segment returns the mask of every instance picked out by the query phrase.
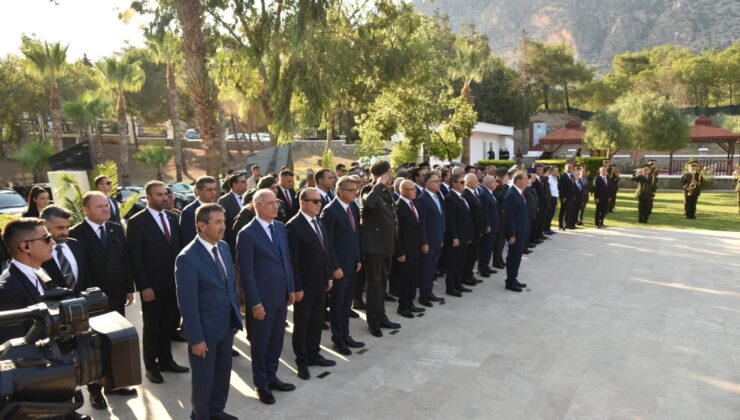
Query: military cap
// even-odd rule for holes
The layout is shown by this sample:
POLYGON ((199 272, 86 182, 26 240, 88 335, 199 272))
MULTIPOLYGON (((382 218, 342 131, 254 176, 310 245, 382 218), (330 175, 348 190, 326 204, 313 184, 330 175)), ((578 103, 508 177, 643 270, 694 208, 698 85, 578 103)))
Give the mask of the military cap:
POLYGON ((381 176, 390 170, 390 163, 386 161, 382 160, 376 162, 371 166, 370 171, 372 175, 377 177, 381 176))

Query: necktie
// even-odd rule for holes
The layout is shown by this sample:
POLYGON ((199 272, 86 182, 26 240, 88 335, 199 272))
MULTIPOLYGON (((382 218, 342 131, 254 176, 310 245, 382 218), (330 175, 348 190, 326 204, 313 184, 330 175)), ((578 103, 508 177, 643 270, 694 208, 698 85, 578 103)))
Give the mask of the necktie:
POLYGON ((47 290, 47 284, 51 282, 51 278, 41 269, 39 269, 34 271, 36 278, 36 289, 40 295, 44 294, 43 292, 47 290))
POLYGON ((323 250, 324 249, 325 249, 323 237, 319 226, 317 221, 315 218, 311 220, 316 234, 321 244, 323 250))
POLYGON ((280 249, 280 245, 278 241, 278 237, 274 224, 271 223, 269 226, 273 248, 274 248, 276 253, 282 258, 282 254, 280 249))
POLYGON ((442 214, 442 209, 439 202, 438 197, 436 197, 436 194, 431 194, 431 196, 435 204, 438 209, 439 213, 442 214))
POLYGON ((224 281, 226 281, 227 276, 223 265, 219 257, 218 249, 216 245, 212 247, 212 252, 219 274, 224 281))
POLYGON ((107 247, 107 234, 106 234, 104 225, 100 225, 98 229, 99 231, 99 237, 104 247, 107 247))
POLYGON ((55 247, 57 253, 57 257, 60 269, 61 272, 67 285, 70 289, 74 289, 76 285, 76 281, 70 264, 63 252, 63 246, 60 244, 55 247))
POLYGON ((466 202, 468 201, 463 198, 465 197, 462 197, 462 195, 459 196, 460 198, 463 202, 468 210, 470 209, 468 203, 466 202))
POLYGON ((111 217, 114 218, 116 217, 117 211, 117 207, 115 201, 109 197, 108 198, 111 211, 111 217))
POLYGON ((523 192, 520 192, 520 194, 522 198, 526 205, 526 198, 523 192))
POLYGON ((607 177, 605 176, 601 177, 603 178, 605 184, 607 184, 607 177))
POLYGON ((409 201, 409 205, 418 223, 419 220, 419 217, 414 205, 412 201, 409 201))
POLYGON ((237 199, 237 204, 239 205, 240 209, 243 208, 243 201, 242 196, 238 195, 235 195, 236 201, 237 199))
POLYGON ((285 196, 288 207, 288 208, 292 210, 292 202, 291 197, 287 189, 284 189, 283 191, 285 196))
POLYGON ((161 212, 159 214, 161 222, 164 235, 166 240, 168 244, 171 244, 171 236, 166 222, 164 218, 164 214, 165 213, 161 212))
POLYGON ((356 233, 356 227, 354 217, 349 206, 347 206, 346 213, 349 220, 350 225, 354 233, 355 231, 356 233))

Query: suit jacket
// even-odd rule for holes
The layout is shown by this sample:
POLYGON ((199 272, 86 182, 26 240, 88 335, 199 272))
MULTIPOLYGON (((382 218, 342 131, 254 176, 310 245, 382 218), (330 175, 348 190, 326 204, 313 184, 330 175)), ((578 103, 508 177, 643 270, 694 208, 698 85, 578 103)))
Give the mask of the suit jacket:
POLYGON ((447 196, 448 195, 450 191, 450 187, 447 185, 443 183, 440 183, 440 192, 443 196, 443 198, 447 196))
POLYGON ((119 299, 127 293, 134 293, 133 276, 122 226, 112 222, 104 222, 107 237, 106 246, 102 245, 98 235, 87 222, 84 220, 70 229, 70 236, 78 241, 82 247, 89 267, 90 281, 87 287, 99 287, 112 299, 119 299))
POLYGON ((517 243, 526 243, 528 240, 528 223, 529 225, 528 208, 525 200, 521 197, 516 188, 512 187, 507 191, 504 203, 506 217, 504 234, 506 239, 516 236, 517 243))
POLYGON ((252 220, 254 219, 255 215, 254 210, 250 210, 247 206, 243 207, 234 220, 232 229, 234 233, 235 237, 237 237, 239 232, 252 220))
POLYGON ((401 199, 399 199, 396 204, 399 228, 395 248, 395 255, 400 256, 405 255, 407 259, 415 259, 420 257, 420 223, 408 204, 401 199))
POLYGON ((112 197, 108 197, 110 208, 110 216, 109 221, 121 224, 120 204, 116 199, 112 197))
POLYGON ((573 181, 568 173, 564 173, 560 178, 558 183, 559 195, 562 200, 564 198, 569 200, 574 198, 576 193, 577 189, 573 181))
POLYGON ((177 296, 186 336, 190 345, 204 341, 210 345, 217 343, 230 335, 234 329, 242 329, 242 320, 236 288, 236 276, 228 245, 223 240, 217 243, 219 253, 226 271, 226 280, 221 277, 215 261, 210 250, 206 249, 200 241, 193 241, 182 250, 175 260, 175 273, 177 296))
POLYGON ((359 209, 353 201, 348 206, 351 212, 354 222, 354 231, 348 217, 339 199, 335 199, 322 211, 320 217, 327 232, 328 237, 331 243, 330 252, 330 258, 332 271, 341 268, 344 273, 355 271, 357 263, 361 261, 360 246, 360 238, 359 209))
POLYGON ((482 204, 480 200, 476 195, 466 188, 462 194, 463 197, 467 202, 470 209, 470 214, 473 222, 474 234, 474 238, 480 237, 485 231, 488 226, 486 224, 485 217, 482 204))
POLYGON ((367 186, 363 191, 362 195, 361 222, 361 250, 363 253, 389 256, 394 254, 394 249, 398 226, 395 202, 392 198, 391 192, 382 184, 377 184, 371 188, 367 186))
POLYGON ((328 233, 320 220, 316 218, 321 231, 322 239, 321 241, 313 227, 299 211, 286 225, 287 234, 291 256, 294 282, 296 291, 304 291, 323 292, 328 284, 328 280, 332 278, 331 243, 328 239, 328 233))
POLYGON ((149 210, 145 208, 129 219, 127 226, 127 245, 130 262, 137 290, 141 291, 147 288, 152 288, 155 292, 171 290, 175 286, 174 267, 176 258, 182 248, 179 233, 175 228, 177 224, 177 218, 172 212, 165 211, 169 225, 171 240, 169 244, 162 230, 149 210))
POLYGON ((219 198, 217 202, 225 209, 225 226, 224 241, 229 245, 232 257, 235 253, 236 233, 233 229, 234 222, 241 209, 240 203, 236 202, 239 200, 230 191, 219 198))
POLYGON ((594 180, 594 198, 600 200, 609 200, 609 194, 610 188, 608 179, 608 175, 606 183, 602 176, 596 176, 594 180))
POLYGON ((280 247, 279 254, 275 249, 270 239, 256 217, 244 228, 237 234, 237 260, 240 271, 240 277, 248 306, 248 310, 260 304, 266 308, 276 308, 286 305, 289 299, 289 294, 295 291, 294 280, 288 240, 285 227, 281 222, 273 220, 280 247))
POLYGON ((452 191, 445 197, 444 205, 445 219, 445 238, 446 243, 451 243, 454 239, 458 239, 462 243, 470 242, 473 238, 474 229, 473 224, 469 210, 465 203, 465 199, 458 196, 456 192, 452 191))
POLYGON ((179 221, 179 226, 180 240, 182 244, 188 244, 196 237, 195 215, 195 211, 201 204, 197 197, 194 201, 183 208, 180 214, 179 221))
POLYGON ((426 244, 430 246, 441 246, 444 240, 445 223, 444 208, 444 201, 439 200, 439 207, 436 205, 432 196, 428 191, 424 191, 415 201, 415 204, 419 213, 421 223, 420 230, 420 244, 426 244))
POLYGON ((290 201, 291 205, 289 207, 288 202, 289 202, 283 192, 283 188, 278 185, 277 198, 283 202, 285 206, 286 215, 289 220, 299 212, 300 206, 298 201, 298 197, 295 191, 291 189, 288 189, 288 193, 290 197, 290 201))
MULTIPOLYGON (((0 276, 0 311, 21 309, 41 302, 41 296, 22 271, 12 264, 0 276)), ((10 339, 25 336, 33 324, 32 320, 20 324, 4 326, 0 326, 0 345, 10 339)))
POLYGON ((483 187, 483 190, 479 197, 483 206, 483 211, 488 225, 491 229, 491 234, 495 234, 499 229, 499 204, 494 195, 487 189, 483 187))
MULTIPOLYGON (((72 295, 77 296, 88 287, 89 280, 89 269, 83 248, 78 241, 73 238, 68 238, 66 242, 74 257, 78 270, 75 287, 72 295)), ((52 258, 45 262, 41 266, 51 278, 56 287, 67 288, 68 286, 60 269, 54 258, 52 258)), ((51 252, 55 253, 58 251, 54 250, 51 252)))

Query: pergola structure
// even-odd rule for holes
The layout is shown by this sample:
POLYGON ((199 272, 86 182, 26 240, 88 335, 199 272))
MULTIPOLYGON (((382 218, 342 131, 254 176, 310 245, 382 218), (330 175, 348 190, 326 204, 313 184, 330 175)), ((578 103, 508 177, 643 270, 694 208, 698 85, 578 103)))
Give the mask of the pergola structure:
POLYGON ((542 145, 543 151, 554 153, 560 149, 564 145, 578 145, 582 144, 585 133, 585 130, 582 126, 582 121, 579 119, 572 119, 567 122, 564 127, 540 139, 539 143, 542 145))
POLYGON ((727 153, 727 162, 726 171, 721 171, 728 175, 733 172, 733 166, 736 144, 740 139, 740 135, 726 129, 712 125, 711 119, 705 115, 701 115, 695 119, 694 123, 690 128, 691 143, 715 143, 727 153))

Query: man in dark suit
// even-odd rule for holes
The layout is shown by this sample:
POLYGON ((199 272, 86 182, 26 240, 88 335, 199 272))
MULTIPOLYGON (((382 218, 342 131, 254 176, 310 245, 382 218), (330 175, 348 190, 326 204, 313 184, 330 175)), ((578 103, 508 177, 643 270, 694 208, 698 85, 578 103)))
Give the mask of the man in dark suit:
POLYGON ((596 203, 595 216, 595 224, 597 228, 603 228, 605 216, 607 215, 609 206, 609 195, 610 187, 608 174, 606 168, 602 166, 599 169, 599 174, 594 181, 594 198, 596 203))
POLYGON ((545 217, 547 209, 545 193, 545 185, 541 178, 544 171, 544 165, 538 163, 533 164, 534 175, 531 179, 531 189, 536 194, 537 200, 537 212, 535 216, 534 223, 531 229, 530 238, 530 242, 539 243, 543 240, 544 235, 543 230, 545 221, 545 217))
POLYGON ((234 221, 237 216, 243 207, 243 196, 247 190, 247 186, 245 174, 241 173, 235 173, 228 176, 226 182, 229 191, 218 199, 218 203, 225 210, 226 224, 226 230, 224 235, 224 239, 231 249, 232 258, 235 254, 236 233, 233 229, 234 221))
POLYGON ((441 180, 437 173, 430 173, 425 176, 425 190, 415 201, 420 220, 420 248, 421 252, 419 264, 419 303, 424 306, 431 307, 433 302, 445 302, 443 298, 437 297, 433 292, 433 283, 444 240, 445 219, 444 215, 443 202, 439 195, 441 180))
POLYGON ((196 237, 195 214, 195 210, 200 206, 206 203, 215 203, 218 197, 219 189, 217 181, 213 177, 207 176, 201 176, 196 181, 194 191, 196 195, 196 200, 184 207, 180 214, 179 225, 179 230, 181 243, 187 245, 196 237))
POLYGON ((332 170, 324 168, 316 172, 315 176, 316 186, 321 196, 322 202, 322 209, 334 199, 334 186, 337 178, 332 170))
POLYGON ((71 217, 71 213, 59 205, 52 205, 45 208, 40 215, 45 222, 46 226, 54 241, 52 258, 42 263, 42 267, 51 278, 57 287, 70 289, 73 295, 77 296, 86 289, 89 281, 89 270, 82 246, 74 239, 69 237, 69 221, 71 217))
POLYGON ((90 275, 90 281, 87 287, 98 287, 107 295, 110 309, 116 311, 125 316, 125 308, 134 302, 134 285, 124 233, 121 225, 108 221, 110 214, 109 203, 107 198, 103 193, 90 191, 84 194, 82 201, 85 219, 70 229, 69 235, 80 243, 84 252, 88 264, 90 275))
POLYGON ((285 204, 286 216, 289 220, 298 213, 299 209, 298 197, 294 189, 294 175, 292 171, 286 169, 280 172, 277 191, 277 198, 285 204))
POLYGON ((478 271, 482 277, 488 277, 492 274, 497 273, 489 265, 493 251, 495 239, 499 228, 499 204, 493 193, 497 186, 497 182, 495 176, 486 175, 483 179, 483 187, 479 196, 482 205, 486 223, 490 228, 482 237, 479 250, 478 265, 478 271))
POLYGON ((206 204, 196 209, 197 237, 179 253, 175 262, 176 295, 182 309, 183 325, 190 345, 189 360, 192 371, 191 380, 192 419, 238 419, 223 411, 228 397, 232 364, 231 352, 234 334, 241 329, 241 316, 236 288, 236 278, 228 244, 221 240, 225 232, 225 212, 218 204, 206 204))
POLYGON ((499 224, 500 228, 497 233, 494 242, 494 247, 492 261, 493 267, 501 269, 505 268, 505 263, 503 257, 503 253, 505 242, 504 231, 503 227, 505 223, 504 202, 505 196, 509 188, 508 182, 509 180, 507 170, 504 168, 499 168, 496 174, 497 182, 497 186, 494 191, 494 195, 499 205, 499 224))
POLYGON ((407 318, 415 318, 414 313, 420 313, 426 310, 413 304, 419 280, 419 260, 421 252, 420 234, 421 226, 419 212, 414 204, 418 185, 409 180, 404 180, 399 185, 400 197, 396 203, 398 226, 398 233, 396 241, 394 260, 392 264, 391 276, 396 278, 399 291, 397 314, 407 318))
POLYGON ((384 307, 386 287, 398 228, 397 216, 391 188, 393 180, 389 163, 385 161, 378 161, 372 165, 370 170, 375 182, 374 186, 367 186, 362 192, 361 223, 361 249, 366 280, 367 308, 367 322, 371 334, 376 337, 382 337, 381 328, 398 329, 401 325, 390 321, 386 316, 384 307))
POLYGON ((188 368, 179 365, 174 361, 172 356, 170 336, 179 320, 175 287, 174 266, 175 260, 181 249, 176 215, 163 209, 167 201, 165 184, 160 181, 151 181, 144 186, 148 204, 146 208, 130 218, 127 227, 127 247, 136 286, 141 295, 143 326, 143 354, 147 378, 153 383, 164 383, 161 371, 180 373, 188 372, 188 368))
POLYGON ((339 179, 337 183, 337 198, 324 208, 320 217, 327 232, 327 240, 331 243, 330 250, 330 259, 334 284, 329 298, 330 304, 330 321, 334 351, 346 356, 352 353, 350 348, 362 348, 364 343, 355 341, 349 334, 349 320, 357 273, 361 268, 359 225, 359 210, 354 201, 358 187, 357 182, 351 178, 346 176, 339 179))
POLYGON ((315 188, 307 187, 300 193, 300 211, 286 225, 295 285, 295 300, 293 316, 294 326, 292 342, 299 378, 307 380, 311 377, 307 366, 335 366, 336 362, 325 358, 319 353, 326 301, 326 293, 331 290, 334 283, 332 265, 330 260, 331 244, 327 239, 328 233, 318 218, 321 206, 321 196, 315 188))
POLYGON ((509 189, 505 198, 504 204, 506 217, 505 231, 505 235, 509 248, 506 263, 507 278, 506 279, 506 289, 520 293, 527 284, 520 283, 517 278, 523 252, 527 242, 529 225, 527 204, 524 193, 528 180, 528 174, 523 171, 517 173, 513 179, 513 185, 509 189))
POLYGON ((464 179, 465 183, 465 188, 462 193, 462 196, 466 201, 468 205, 473 224, 473 233, 472 238, 466 249, 465 260, 463 270, 462 284, 473 286, 483 281, 474 277, 473 270, 475 263, 478 258, 480 242, 482 237, 485 233, 490 232, 490 228, 487 224, 482 204, 477 195, 479 184, 477 176, 473 172, 465 175, 464 179))
POLYGON ((567 228, 571 228, 575 229, 575 225, 570 223, 575 223, 573 213, 575 211, 575 207, 574 207, 577 190, 572 174, 573 170, 572 164, 566 163, 564 171, 560 178, 558 186, 560 202, 559 221, 559 229, 564 230, 567 228))
POLYGON ((453 174, 450 179, 451 189, 444 202, 445 224, 445 247, 447 251, 446 278, 446 294, 460 298, 464 292, 472 291, 462 285, 464 265, 467 248, 473 237, 474 229, 468 202, 463 198, 462 194, 465 189, 463 175, 453 174))
POLYGON ((295 290, 291 258, 285 226, 276 220, 278 202, 274 193, 268 189, 257 190, 253 198, 253 202, 257 216, 237 235, 237 254, 240 276, 247 303, 247 314, 250 319, 251 351, 253 380, 260 401, 266 404, 272 404, 276 401, 270 390, 291 391, 295 389, 294 385, 280 381, 276 375, 283 346, 284 332, 287 308, 295 302, 295 290))
POLYGON ((118 201, 111 197, 110 195, 112 188, 112 183, 109 178, 104 175, 99 175, 94 179, 94 183, 97 190, 102 193, 106 196, 109 203, 110 216, 108 220, 117 223, 121 223, 120 207, 118 201))

